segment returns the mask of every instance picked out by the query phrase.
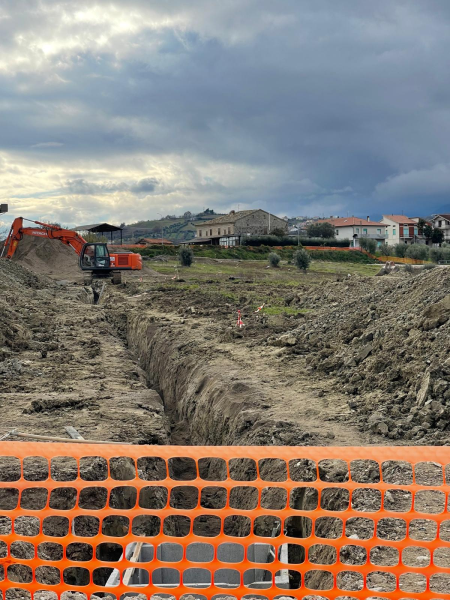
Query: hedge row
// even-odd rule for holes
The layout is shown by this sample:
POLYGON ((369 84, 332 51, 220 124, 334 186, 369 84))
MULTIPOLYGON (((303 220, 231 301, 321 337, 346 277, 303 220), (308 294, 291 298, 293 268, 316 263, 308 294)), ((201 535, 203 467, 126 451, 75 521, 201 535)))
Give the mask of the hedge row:
POLYGON ((329 239, 317 238, 310 238, 300 237, 299 239, 294 237, 280 237, 269 235, 264 236, 251 236, 242 240, 242 245, 254 247, 263 246, 297 246, 297 242, 300 241, 300 245, 307 246, 350 247, 350 240, 346 239, 340 240, 333 238, 329 239))
MULTIPOLYGON (((203 247, 192 245, 194 256, 210 258, 248 260, 260 260, 267 261, 270 253, 273 251, 273 247, 263 245, 250 248, 242 246, 229 248, 222 248, 218 246, 203 246, 203 247)), ((354 263, 372 263, 373 259, 362 253, 357 251, 333 251, 321 250, 315 251, 313 250, 309 252, 313 260, 354 263)), ((172 246, 156 247, 135 250, 142 255, 152 257, 163 254, 170 256, 178 256, 179 248, 172 246)), ((276 252, 282 260, 292 260, 294 254, 297 249, 296 246, 276 248, 276 252)))

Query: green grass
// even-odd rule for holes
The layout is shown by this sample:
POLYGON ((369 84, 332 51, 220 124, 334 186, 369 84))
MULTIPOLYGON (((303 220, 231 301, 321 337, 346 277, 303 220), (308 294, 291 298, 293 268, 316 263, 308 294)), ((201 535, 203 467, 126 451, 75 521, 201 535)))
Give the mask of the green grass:
POLYGON ((311 272, 320 273, 334 273, 340 275, 355 274, 363 276, 373 276, 380 271, 381 265, 354 263, 346 263, 344 264, 340 263, 316 261, 312 261, 310 269, 311 272))
MULTIPOLYGON (((162 274, 174 276, 178 272, 180 278, 194 278, 198 276, 212 276, 224 278, 220 276, 234 276, 249 279, 253 279, 256 284, 263 282, 268 285, 276 285, 280 282, 289 286, 296 286, 305 281, 305 274, 294 266, 283 262, 279 268, 266 268, 267 264, 260 261, 224 262, 211 263, 195 260, 191 267, 180 267, 177 259, 172 259, 163 263, 149 261, 145 263, 152 269, 162 274)), ((357 263, 345 263, 318 261, 313 260, 308 271, 310 275, 314 273, 334 274, 344 276, 349 275, 374 276, 380 269, 380 265, 357 263)))

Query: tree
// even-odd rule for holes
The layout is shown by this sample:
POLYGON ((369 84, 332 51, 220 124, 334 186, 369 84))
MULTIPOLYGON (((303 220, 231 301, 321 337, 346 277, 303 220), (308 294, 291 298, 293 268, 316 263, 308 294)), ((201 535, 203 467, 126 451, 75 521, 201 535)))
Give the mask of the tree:
POLYGON ((311 262, 311 258, 309 254, 305 249, 301 248, 294 253, 293 257, 293 261, 297 268, 305 271, 306 272, 309 267, 311 262))
POLYGON ((401 243, 394 245, 395 256, 396 256, 400 258, 404 258, 406 255, 407 249, 407 245, 402 243, 401 243))
POLYGON ((325 222, 323 223, 313 223, 307 226, 307 235, 310 237, 319 237, 327 239, 334 238, 335 236, 335 228, 331 223, 325 222))
POLYGON ((269 261, 269 265, 274 268, 278 268, 279 266, 280 261, 280 257, 277 253, 273 252, 272 251, 269 255, 268 259, 269 261))
POLYGON ((429 241, 432 237, 433 233, 433 229, 431 225, 427 224, 423 227, 423 234, 427 241, 429 241))
POLYGON ((423 218, 419 218, 418 225, 418 231, 419 235, 424 235, 424 229, 427 224, 425 220, 423 218))
POLYGON ((410 258, 422 260, 426 260, 428 258, 429 250, 427 245, 421 244, 412 244, 407 246, 406 256, 410 258))
POLYGON ((286 233, 283 229, 279 228, 274 228, 268 233, 271 235, 273 235, 279 237, 283 237, 287 234, 286 233))
POLYGON ((191 248, 185 246, 181 246, 179 252, 179 260, 181 265, 184 266, 190 267, 193 261, 194 256, 191 248))
POLYGON ((377 246, 376 241, 370 238, 365 237, 361 237, 360 239, 359 237, 359 244, 361 248, 372 254, 376 252, 377 246))
POLYGON ((444 233, 441 229, 435 228, 434 228, 432 232, 431 239, 432 243, 441 244, 444 240, 444 233))

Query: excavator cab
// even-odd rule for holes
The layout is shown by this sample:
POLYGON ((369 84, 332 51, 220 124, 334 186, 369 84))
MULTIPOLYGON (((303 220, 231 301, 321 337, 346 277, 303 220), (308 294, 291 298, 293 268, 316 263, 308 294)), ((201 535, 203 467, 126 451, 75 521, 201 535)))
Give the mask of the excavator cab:
POLYGON ((111 261, 108 249, 106 243, 88 243, 83 246, 80 256, 80 266, 83 271, 92 271, 96 272, 109 271, 111 270, 111 261))

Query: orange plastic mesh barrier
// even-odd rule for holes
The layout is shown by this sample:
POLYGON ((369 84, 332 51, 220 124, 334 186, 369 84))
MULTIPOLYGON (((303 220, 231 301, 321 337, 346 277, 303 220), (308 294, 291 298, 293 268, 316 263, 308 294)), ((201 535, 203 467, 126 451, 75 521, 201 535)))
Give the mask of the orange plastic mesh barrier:
POLYGON ((450 517, 446 500, 450 475, 450 447, 397 447, 340 448, 327 447, 206 447, 132 446, 3 442, 0 447, 0 524, 1 588, 4 599, 25 598, 41 590, 56 592, 77 591, 87 595, 107 593, 120 599, 125 594, 157 595, 252 598, 302 597, 313 595, 329 598, 442 598, 450 594, 450 517))

